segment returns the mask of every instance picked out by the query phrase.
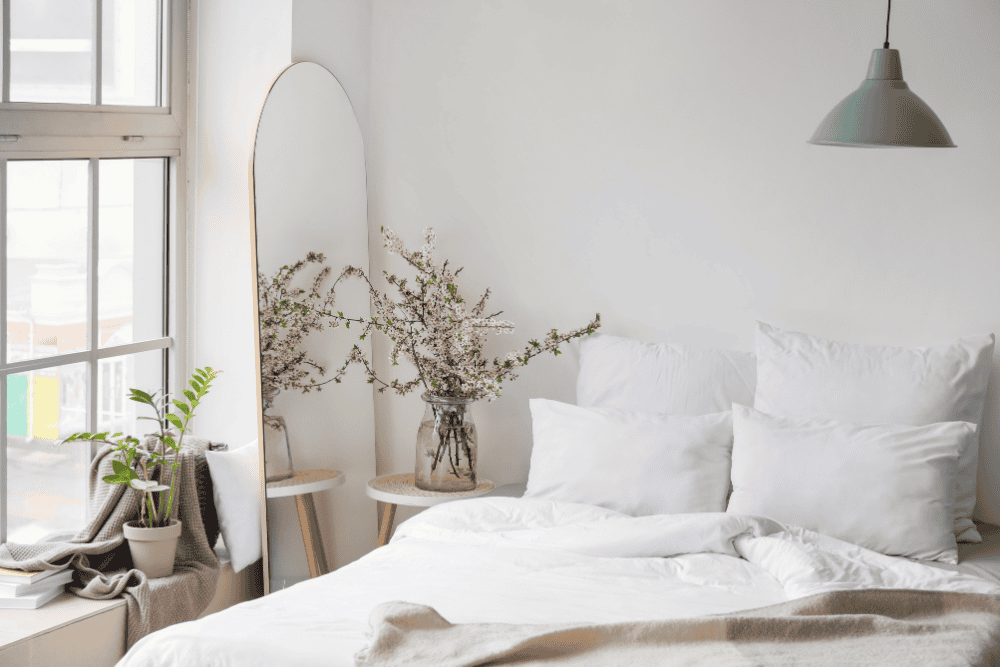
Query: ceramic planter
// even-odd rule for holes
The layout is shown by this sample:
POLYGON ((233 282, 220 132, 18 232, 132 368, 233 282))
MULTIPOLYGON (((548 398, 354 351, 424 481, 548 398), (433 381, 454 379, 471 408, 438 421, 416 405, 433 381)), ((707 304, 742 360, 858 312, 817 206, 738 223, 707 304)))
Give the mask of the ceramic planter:
POLYGON ((137 520, 123 524, 124 537, 128 539, 134 567, 144 572, 148 578, 155 578, 168 576, 173 573, 177 542, 181 533, 182 525, 180 521, 174 519, 168 526, 157 528, 150 528, 142 527, 137 520))

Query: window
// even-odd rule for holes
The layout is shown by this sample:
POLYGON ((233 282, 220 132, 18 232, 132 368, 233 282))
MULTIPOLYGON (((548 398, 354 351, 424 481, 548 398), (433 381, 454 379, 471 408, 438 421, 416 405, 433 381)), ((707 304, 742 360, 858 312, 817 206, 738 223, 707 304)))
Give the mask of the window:
POLYGON ((184 187, 186 6, 169 0, 3 0, 0 103, 0 257, 2 261, 0 387, 5 408, 0 414, 0 541, 35 542, 79 530, 85 523, 89 464, 96 452, 84 443, 56 444, 75 430, 146 432, 125 392, 130 387, 165 390, 184 367, 184 353, 177 332, 183 330, 183 269, 184 187))

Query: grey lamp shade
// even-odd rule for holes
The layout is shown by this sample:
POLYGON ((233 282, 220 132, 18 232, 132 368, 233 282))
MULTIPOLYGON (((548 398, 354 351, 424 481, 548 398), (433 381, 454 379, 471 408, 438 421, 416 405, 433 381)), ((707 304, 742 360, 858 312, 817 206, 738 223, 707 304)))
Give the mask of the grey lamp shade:
POLYGON ((923 100, 910 90, 903 78, 898 49, 875 49, 872 54, 866 79, 859 88, 844 99, 824 118, 809 142, 813 144, 864 147, 955 147, 947 131, 938 117, 923 100))

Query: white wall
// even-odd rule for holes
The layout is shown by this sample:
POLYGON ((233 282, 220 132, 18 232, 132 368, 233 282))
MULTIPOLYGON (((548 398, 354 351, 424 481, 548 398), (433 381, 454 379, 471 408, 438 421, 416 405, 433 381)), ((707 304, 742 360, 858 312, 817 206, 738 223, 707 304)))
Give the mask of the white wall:
MULTIPOLYGON (((253 275, 250 253, 253 227, 250 218, 249 166, 258 117, 272 80, 292 62, 293 1, 227 0, 208 2, 195 3, 192 68, 196 105, 192 133, 191 282, 188 286, 194 324, 190 332, 192 365, 223 369, 203 410, 199 410, 197 432, 237 447, 254 439, 257 432, 255 375, 253 275)), ((375 507, 364 495, 364 484, 374 473, 373 422, 370 387, 356 373, 343 385, 335 385, 320 393, 279 397, 275 413, 286 415, 293 437, 292 452, 296 468, 340 469, 346 473, 346 486, 313 496, 330 567, 342 566, 369 551, 375 543, 375 507), (346 393, 353 398, 348 410, 338 398, 346 393)), ((268 501, 269 528, 272 534, 272 587, 306 577, 308 573, 297 516, 291 499, 268 501)), ((367 267, 367 229, 361 201, 361 228, 351 230, 351 248, 331 232, 330 247, 319 247, 312 230, 285 229, 289 243, 327 253, 334 267, 350 263, 367 267)), ((323 29, 324 39, 362 37, 356 52, 367 63, 367 27, 344 23, 323 29)), ((307 342, 314 357, 334 364, 343 351, 329 348, 326 332, 307 342)), ((359 301, 345 294, 345 302, 367 313, 367 296, 362 288, 359 301)), ((368 91, 366 64, 358 69, 364 79, 353 87, 368 91)), ((298 250, 284 247, 293 254, 284 260, 268 258, 278 265, 293 261, 298 250)))
MULTIPOLYGON (((370 231, 389 225, 413 245, 426 225, 437 228, 442 254, 463 265, 467 297, 491 285, 495 304, 520 327, 493 347, 498 354, 554 327, 577 327, 600 310, 608 333, 691 344, 751 349, 753 319, 848 341, 917 345, 1000 329, 1000 196, 996 192, 1000 145, 995 110, 1000 103, 1000 5, 990 0, 900 3, 893 11, 891 45, 901 50, 906 80, 941 116, 960 148, 952 150, 857 150, 810 146, 805 142, 826 113, 862 81, 871 49, 881 46, 885 4, 879 0, 808 2, 709 0, 614 2, 591 0, 432 0, 295 0, 292 54, 327 66, 343 84, 360 118, 368 161, 370 231)), ((531 439, 527 399, 538 395, 572 402, 575 358, 541 358, 494 404, 477 406, 483 474, 501 483, 525 479, 531 439)), ((375 397, 378 473, 411 470, 415 432, 423 405, 419 398, 375 397)), ((210 195, 222 228, 203 232, 207 240, 225 239, 226 224, 244 221, 223 204, 230 184, 210 195)), ((998 439, 997 360, 995 356, 984 441, 998 439)), ((1000 476, 1000 454, 993 443, 981 455, 981 482, 1000 476)), ((243 169, 242 163, 220 167, 217 155, 206 160, 200 187, 210 190, 219 182, 209 169, 243 169)), ((378 276, 389 264, 372 233, 372 271, 378 276)), ((224 344, 204 342, 196 363, 213 363, 224 344)), ((237 4, 224 1, 210 11, 216 26, 237 4)), ((232 321, 200 304, 201 323, 232 321)), ((202 245, 198 267, 218 262, 211 247, 202 245)), ((231 104, 216 126, 228 134, 235 113, 231 104)), ((986 513, 1000 521, 1000 505, 986 513)), ((231 62, 251 60, 222 52, 231 62)))
POLYGON ((258 115, 271 82, 290 62, 292 0, 269 2, 262 0, 201 0, 193 4, 191 60, 194 111, 191 115, 189 242, 189 307, 193 314, 189 335, 191 367, 211 366, 222 371, 199 414, 196 427, 199 434, 237 447, 257 438, 253 276, 251 261, 252 227, 249 210, 249 163, 258 115))
MULTIPOLYGON (((193 425, 196 433, 236 448, 257 439, 254 273, 251 258, 253 228, 250 218, 249 163, 258 114, 271 81, 290 61, 292 0, 192 0, 190 10, 189 87, 192 109, 189 135, 188 280, 188 362, 192 368, 208 366, 222 370, 193 425)), ((295 565, 305 569, 304 555, 295 565)))
MULTIPOLYGON (((826 113, 863 80, 871 50, 882 46, 885 4, 880 0, 829 2, 756 1, 440 0, 425 2, 375 0, 372 13, 370 115, 366 125, 371 231, 388 225, 414 246, 427 224, 437 229, 441 254, 466 267, 463 284, 468 298, 492 286, 494 301, 518 326, 517 334, 497 340, 492 350, 502 353, 551 328, 579 327, 600 311, 606 333, 691 344, 751 349, 754 319, 842 340, 879 344, 918 345, 1000 329, 997 289, 1000 284, 1000 138, 996 113, 1000 100, 1000 4, 990 0, 902 3, 893 10, 891 45, 901 50, 905 78, 942 118, 960 148, 952 150, 856 150, 813 146, 805 143, 826 113)), ((574 401, 574 354, 534 362, 497 403, 477 406, 482 474, 499 482, 525 480, 530 448, 529 397, 574 401)), ((412 470, 414 434, 423 408, 418 396, 400 397, 376 396, 379 473, 412 470)), ((986 483, 999 477, 997 363, 994 358, 980 477, 986 483)), ((402 267, 379 250, 371 257, 373 273, 402 267)), ((326 16, 311 2, 316 32, 326 16)), ((1000 494, 987 514, 1000 520, 1000 494)))
POLYGON ((344 88, 354 108, 356 116, 364 135, 368 127, 370 78, 372 0, 294 0, 292 35, 292 55, 294 62, 307 61, 319 63, 332 72, 344 88))

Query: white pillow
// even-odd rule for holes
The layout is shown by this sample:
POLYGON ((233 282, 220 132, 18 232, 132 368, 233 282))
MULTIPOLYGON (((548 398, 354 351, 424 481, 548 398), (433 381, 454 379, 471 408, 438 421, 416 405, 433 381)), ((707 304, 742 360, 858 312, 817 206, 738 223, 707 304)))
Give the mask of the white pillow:
POLYGON ((222 535, 229 552, 234 572, 238 572, 262 558, 260 512, 260 462, 258 445, 256 440, 235 450, 224 452, 207 451, 206 456, 214 488, 214 497, 222 535))
POLYGON ((732 419, 730 412, 699 416, 673 416, 598 408, 585 408, 542 399, 532 399, 530 403, 534 441, 525 496, 600 506, 636 516, 658 514, 724 511, 729 484, 732 419))
POLYGON ((966 422, 945 422, 922 426, 860 426, 832 420, 772 416, 744 406, 734 405, 734 441, 732 459, 733 490, 727 512, 765 516, 783 523, 799 526, 890 555, 957 563, 957 546, 952 527, 953 478, 959 446, 977 426, 966 422))
MULTIPOLYGON (((758 321, 756 331, 757 383, 754 407, 765 413, 834 419, 859 424, 902 424, 921 425, 949 421, 961 421, 981 425, 994 341, 994 335, 965 338, 921 348, 886 347, 840 343, 805 334, 786 331, 758 321)), ((976 500, 979 436, 972 433, 960 449, 956 481, 954 532, 961 541, 982 541, 971 519, 976 500)))
POLYGON ((701 415, 729 411, 732 403, 752 405, 756 374, 756 362, 753 353, 716 349, 701 349, 678 345, 647 343, 608 335, 596 335, 584 338, 580 345, 580 366, 577 383, 577 405, 584 407, 602 407, 645 412, 691 415, 701 415))

